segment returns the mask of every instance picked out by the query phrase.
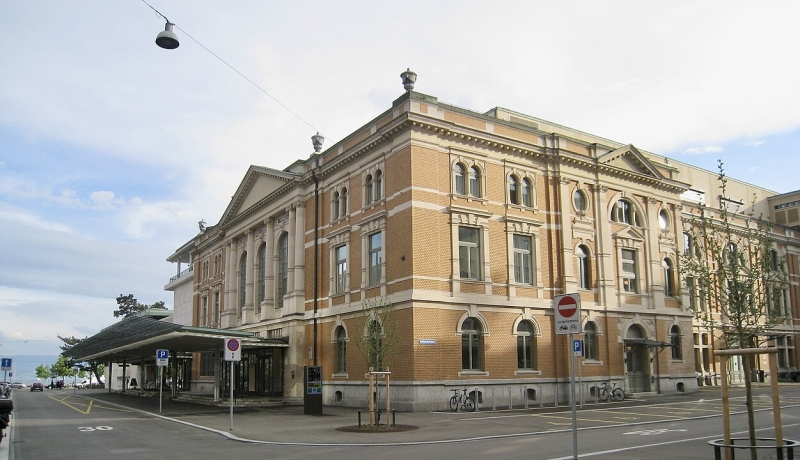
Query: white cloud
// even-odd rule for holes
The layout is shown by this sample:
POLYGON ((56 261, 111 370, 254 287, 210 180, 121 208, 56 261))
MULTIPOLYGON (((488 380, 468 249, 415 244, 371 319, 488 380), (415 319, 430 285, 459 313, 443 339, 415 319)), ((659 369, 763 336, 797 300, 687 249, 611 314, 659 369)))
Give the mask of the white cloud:
POLYGON ((706 146, 702 147, 692 147, 687 149, 683 151, 683 154, 688 154, 692 155, 696 154, 717 153, 724 151, 724 148, 720 146, 706 146))
POLYGON ((746 145, 756 147, 758 147, 765 143, 761 140, 757 140, 755 141, 749 142, 744 145, 746 145))

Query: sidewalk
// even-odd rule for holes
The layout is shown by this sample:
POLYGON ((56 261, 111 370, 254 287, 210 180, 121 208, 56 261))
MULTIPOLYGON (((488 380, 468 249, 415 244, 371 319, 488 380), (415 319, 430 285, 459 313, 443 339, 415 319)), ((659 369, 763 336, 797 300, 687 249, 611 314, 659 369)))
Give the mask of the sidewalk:
MULTIPOLYGON (((553 432, 552 426, 544 425, 539 418, 527 415, 558 412, 570 412, 570 405, 521 408, 510 410, 479 410, 475 412, 396 412, 396 425, 411 425, 417 429, 391 431, 341 430, 358 426, 358 410, 354 408, 324 406, 322 415, 304 415, 302 406, 263 408, 234 408, 232 431, 229 407, 209 406, 168 400, 164 398, 159 415, 159 399, 155 397, 143 397, 117 393, 110 393, 106 390, 86 390, 77 392, 77 396, 87 397, 147 413, 216 432, 230 438, 268 443, 289 444, 382 444, 444 442, 481 437, 511 437, 543 431, 553 432), (473 432, 464 420, 485 420, 499 416, 515 416, 512 423, 475 423, 473 432)), ((618 403, 586 403, 583 409, 634 406, 719 398, 719 387, 713 387, 690 394, 665 395, 651 395, 618 403)), ((362 424, 368 423, 368 413, 361 411, 362 424)))

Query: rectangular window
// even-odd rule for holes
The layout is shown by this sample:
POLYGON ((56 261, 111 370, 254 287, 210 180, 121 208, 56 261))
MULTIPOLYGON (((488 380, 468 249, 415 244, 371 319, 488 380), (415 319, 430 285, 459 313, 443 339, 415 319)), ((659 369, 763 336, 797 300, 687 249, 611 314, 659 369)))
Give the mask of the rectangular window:
POLYGON ((201 353, 200 366, 200 376, 215 376, 214 370, 215 358, 215 353, 201 353))
POLYGON ((382 251, 382 233, 380 232, 368 236, 368 247, 369 251, 368 258, 368 284, 372 285, 380 283, 381 279, 382 251))
POLYGON ((208 298, 209 297, 206 296, 202 297, 202 306, 200 315, 201 315, 199 322, 199 326, 205 327, 207 326, 208 310, 208 298))
POLYGON ((636 251, 628 249, 621 249, 622 269, 622 288, 624 292, 634 293, 638 293, 637 269, 636 256, 636 251))
POLYGON ((477 280, 481 279, 480 274, 480 246, 479 229, 470 227, 459 227, 459 253, 460 277, 464 279, 472 279, 477 280))
POLYGON ((344 292, 346 288, 347 257, 347 245, 337 247, 334 251, 335 255, 335 276, 334 285, 335 293, 339 294, 344 292))
POLYGON ((518 235, 513 235, 514 253, 514 270, 515 282, 527 284, 532 284, 532 240, 530 236, 518 235))
POLYGON ((220 312, 220 292, 215 292, 214 295, 214 310, 213 314, 214 318, 214 326, 218 327, 219 326, 221 321, 220 312))

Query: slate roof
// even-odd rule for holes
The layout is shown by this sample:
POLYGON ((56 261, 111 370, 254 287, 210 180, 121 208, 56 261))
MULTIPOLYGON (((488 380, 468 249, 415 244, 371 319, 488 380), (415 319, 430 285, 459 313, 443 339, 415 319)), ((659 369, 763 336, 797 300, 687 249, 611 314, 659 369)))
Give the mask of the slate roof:
POLYGON ((96 360, 107 362, 136 361, 144 359, 155 359, 156 349, 169 349, 172 355, 182 352, 216 351, 222 349, 225 338, 241 338, 243 348, 258 346, 287 347, 287 342, 281 339, 265 339, 257 337, 253 333, 231 330, 185 326, 155 319, 150 316, 126 318, 104 329, 63 352, 62 355, 78 361, 96 360))

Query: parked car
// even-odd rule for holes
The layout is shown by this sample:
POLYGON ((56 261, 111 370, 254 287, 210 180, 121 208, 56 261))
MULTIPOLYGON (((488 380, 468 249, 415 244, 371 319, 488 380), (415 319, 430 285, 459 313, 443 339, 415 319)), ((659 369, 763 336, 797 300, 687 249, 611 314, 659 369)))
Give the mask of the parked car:
POLYGON ((15 383, 11 383, 12 388, 17 389, 23 389, 27 387, 28 386, 24 383, 20 382, 13 382, 15 383))
POLYGON ((31 385, 31 390, 29 391, 44 391, 44 385, 40 382, 36 382, 31 385))

